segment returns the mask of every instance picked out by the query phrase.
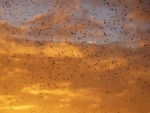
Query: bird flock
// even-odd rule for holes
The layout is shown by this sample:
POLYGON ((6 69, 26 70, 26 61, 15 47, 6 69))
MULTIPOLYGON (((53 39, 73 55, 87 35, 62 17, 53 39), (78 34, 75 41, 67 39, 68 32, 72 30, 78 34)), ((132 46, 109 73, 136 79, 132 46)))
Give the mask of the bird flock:
POLYGON ((84 0, 1 0, 0 3, 0 113, 85 113, 150 113, 150 30, 150 0, 84 0))

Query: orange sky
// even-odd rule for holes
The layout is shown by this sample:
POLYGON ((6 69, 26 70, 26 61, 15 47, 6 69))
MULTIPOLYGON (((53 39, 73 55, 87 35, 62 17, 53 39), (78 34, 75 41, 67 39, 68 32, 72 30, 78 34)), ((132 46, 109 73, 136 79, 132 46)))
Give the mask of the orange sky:
POLYGON ((150 15, 149 8, 150 4, 149 0, 142 1, 138 0, 126 0, 122 1, 114 0, 86 0, 88 1, 80 0, 62 0, 55 1, 43 0, 21 1, 22 0, 11 1, 5 0, 0 2, 0 85, 0 113, 150 113, 150 51, 150 15))

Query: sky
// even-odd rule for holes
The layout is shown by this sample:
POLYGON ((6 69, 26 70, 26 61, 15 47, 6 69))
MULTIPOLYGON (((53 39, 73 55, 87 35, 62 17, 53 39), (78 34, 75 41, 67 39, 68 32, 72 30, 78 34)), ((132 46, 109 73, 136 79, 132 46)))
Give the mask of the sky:
POLYGON ((0 113, 150 113, 150 51, 150 0, 65 0, 0 0, 0 113))

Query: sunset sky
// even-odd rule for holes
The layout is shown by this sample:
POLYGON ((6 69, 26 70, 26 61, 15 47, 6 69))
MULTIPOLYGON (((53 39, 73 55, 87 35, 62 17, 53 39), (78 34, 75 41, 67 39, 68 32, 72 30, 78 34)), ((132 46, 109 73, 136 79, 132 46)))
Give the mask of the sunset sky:
POLYGON ((150 113, 150 0, 21 0, 0 0, 0 113, 150 113))

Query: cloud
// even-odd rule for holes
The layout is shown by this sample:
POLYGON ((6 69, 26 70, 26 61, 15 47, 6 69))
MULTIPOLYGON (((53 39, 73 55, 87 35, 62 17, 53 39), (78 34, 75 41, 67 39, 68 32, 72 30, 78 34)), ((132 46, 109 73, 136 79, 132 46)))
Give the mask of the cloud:
POLYGON ((0 108, 1 109, 9 109, 10 110, 11 109, 16 110, 20 110, 29 109, 37 107, 33 105, 24 105, 22 106, 17 106, 5 107, 0 108))
POLYGON ((0 78, 0 80, 4 80, 8 79, 12 77, 19 77, 21 73, 24 73, 28 71, 25 69, 21 69, 17 67, 16 67, 12 70, 14 71, 7 69, 9 68, 6 68, 2 69, 1 75, 2 74, 0 78))
MULTIPOLYGON (((78 48, 75 47, 71 45, 67 45, 69 44, 63 42, 57 43, 47 43, 47 44, 39 42, 40 43, 35 43, 38 45, 34 45, 34 43, 30 41, 26 45, 26 42, 25 41, 21 41, 19 44, 18 41, 7 41, 4 39, 2 39, 1 44, 1 46, 3 46, 0 50, 1 54, 24 54, 39 55, 41 54, 46 56, 53 57, 58 56, 62 57, 66 56, 73 57, 71 56, 77 57, 81 57, 83 53, 79 52, 78 48), (31 43, 32 45, 32 46, 30 45, 31 43), (38 47, 40 48, 37 48, 38 47)), ((14 58, 13 60, 19 60, 18 58, 14 58)))
MULTIPOLYGON (((85 37, 94 36, 92 37, 97 37, 101 38, 102 34, 103 33, 96 33, 98 34, 93 33, 86 33, 84 32, 88 30, 90 32, 90 29, 99 29, 101 25, 102 27, 102 22, 97 22, 91 19, 90 18, 90 17, 85 18, 85 20, 81 19, 78 17, 71 16, 67 14, 67 15, 50 14, 46 15, 42 14, 34 17, 23 25, 28 26, 28 25, 32 26, 36 26, 37 27, 32 27, 26 31, 25 35, 32 37, 34 37, 39 38, 37 37, 42 36, 43 38, 43 40, 47 40, 51 38, 52 37, 57 38, 55 39, 60 38, 60 40, 62 40, 66 38, 71 39, 69 38, 78 37, 76 36, 81 35, 85 37), (57 24, 57 27, 53 26, 57 24), (80 33, 77 32, 80 30, 80 33), (68 21, 71 20, 73 21, 68 21), (44 23, 43 21, 44 19, 44 23), (47 37, 46 35, 47 33, 47 37)), ((103 32, 103 30, 100 31, 103 32)))
POLYGON ((16 96, 12 95, 0 95, 0 102, 2 102, 1 106, 2 105, 6 105, 4 104, 9 105, 16 100, 15 99, 16 96))
POLYGON ((133 19, 135 21, 139 21, 150 22, 149 19, 150 21, 150 16, 147 12, 143 13, 143 11, 138 12, 140 11, 136 12, 135 12, 127 16, 129 17, 126 18, 133 19))
MULTIPOLYGON (((73 106, 77 106, 76 109, 80 109, 82 112, 87 110, 81 109, 89 105, 88 110, 101 108, 101 106, 108 106, 104 111, 109 111, 106 109, 111 109, 115 111, 122 111, 118 109, 120 109, 124 106, 125 109, 130 110, 132 109, 131 105, 135 102, 137 103, 137 109, 141 106, 140 102, 148 103, 142 97, 142 95, 147 95, 150 93, 148 90, 149 86, 148 85, 149 81, 148 72, 149 74, 148 67, 149 69, 148 60, 146 56, 147 52, 143 51, 144 47, 140 46, 135 48, 125 48, 119 45, 107 44, 100 45, 94 44, 73 44, 70 46, 75 48, 82 53, 82 57, 71 56, 63 57, 55 56, 57 57, 50 57, 47 55, 42 55, 42 57, 36 56, 36 54, 30 54, 29 56, 25 54, 16 54, 14 58, 12 58, 12 54, 3 54, 2 59, 1 66, 3 66, 1 73, 6 74, 12 72, 13 76, 0 82, 0 87, 5 85, 6 89, 1 88, 1 93, 5 94, 6 93, 12 94, 16 96, 13 100, 19 100, 19 103, 16 103, 16 106, 29 105, 29 103, 33 105, 39 105, 35 103, 43 103, 47 106, 52 105, 61 109, 68 109, 73 106), (11 58, 15 60, 11 60, 8 66, 4 63, 11 58), (80 103, 81 108, 77 105, 80 103), (18 74, 21 76, 14 76, 18 74), (142 56, 145 54, 145 58, 142 56), (16 61, 15 59, 21 59, 16 61), (143 60, 139 60, 142 58, 143 57, 143 60), (16 81, 18 82, 11 82, 16 81), (24 98, 21 100, 19 99, 24 98), (141 88, 144 87, 144 89, 141 88), (93 103, 96 102, 96 104, 93 103)), ((61 44, 56 46, 56 43, 50 43, 54 48, 62 48, 61 44)), ((42 47, 46 47, 49 43, 45 43, 42 47)), ((146 106, 141 109, 147 109, 146 106)), ((69 48, 68 45, 64 45, 69 48)))
MULTIPOLYGON (((63 88, 51 89, 44 89, 41 87, 46 85, 43 84, 36 84, 32 85, 23 89, 22 88, 22 92, 26 92, 34 95, 44 94, 57 96, 65 98, 63 97, 67 97, 67 100, 79 98, 81 99, 85 99, 95 101, 100 101, 100 98, 96 97, 98 98, 95 97, 95 99, 92 95, 92 92, 91 91, 87 89, 88 90, 84 89, 79 89, 79 92, 78 90, 76 91, 71 90, 71 89, 70 87, 66 88, 65 88, 61 86, 63 88), (86 97, 87 96, 89 97, 86 97)), ((63 99, 59 100, 62 101, 62 100, 63 99)), ((49 98, 44 98, 47 99, 49 98)))

